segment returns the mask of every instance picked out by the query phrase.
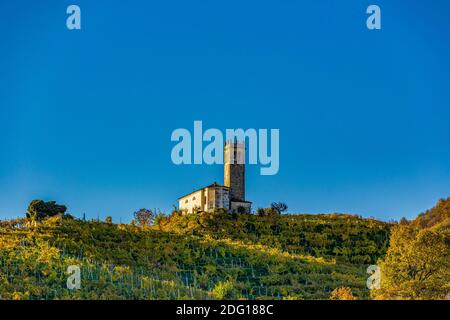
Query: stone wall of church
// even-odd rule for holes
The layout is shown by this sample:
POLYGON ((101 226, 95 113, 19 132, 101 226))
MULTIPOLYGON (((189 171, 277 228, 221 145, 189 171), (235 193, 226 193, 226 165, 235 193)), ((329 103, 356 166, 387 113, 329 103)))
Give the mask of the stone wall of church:
POLYGON ((185 212, 186 213, 192 213, 196 210, 194 209, 204 210, 204 191, 205 190, 201 189, 184 197, 179 199, 179 208, 180 210, 185 212))
POLYGON ((225 187, 217 185, 218 186, 204 188, 179 199, 179 209, 184 212, 189 214, 195 212, 196 210, 201 211, 212 211, 217 208, 222 208, 228 210, 230 209, 229 189, 225 187))
POLYGON ((221 186, 214 188, 215 197, 214 200, 215 208, 222 208, 228 210, 229 210, 230 201, 229 198, 229 189, 221 186))

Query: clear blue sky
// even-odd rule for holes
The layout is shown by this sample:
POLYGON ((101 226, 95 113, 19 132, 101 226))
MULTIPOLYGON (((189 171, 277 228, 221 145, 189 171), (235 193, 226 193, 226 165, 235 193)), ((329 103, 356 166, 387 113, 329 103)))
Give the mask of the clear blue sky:
POLYGON ((450 196, 450 2, 445 0, 389 1, 320 0, 302 1, 197 1, 85 1, 85 0, 0 1, 0 219, 21 216, 32 199, 55 200, 68 206, 71 213, 92 218, 112 215, 115 220, 129 221, 134 211, 142 207, 170 210, 180 196, 214 181, 222 182, 222 166, 174 166, 170 158, 172 130, 180 127, 191 128, 194 120, 202 120, 206 128, 280 128, 280 172, 275 176, 260 176, 258 166, 247 169, 247 197, 256 207, 269 205, 270 201, 285 201, 293 213, 349 212, 387 220, 413 216, 433 205, 441 197, 450 196), (68 31, 65 25, 67 5, 78 4, 82 12, 82 31, 68 31), (369 31, 365 25, 368 4, 379 4, 382 11, 382 31, 369 31))

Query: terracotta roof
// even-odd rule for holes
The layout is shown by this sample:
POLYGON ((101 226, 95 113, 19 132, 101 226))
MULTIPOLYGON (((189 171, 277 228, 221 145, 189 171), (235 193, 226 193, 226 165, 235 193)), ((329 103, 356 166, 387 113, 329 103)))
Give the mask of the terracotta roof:
POLYGON ((229 189, 229 187, 221 185, 216 182, 215 182, 212 184, 204 187, 191 192, 192 193, 190 193, 178 198, 179 199, 185 198, 186 197, 192 194, 207 188, 220 187, 229 189))
POLYGON ((230 188, 223 185, 221 185, 216 182, 214 182, 214 183, 203 188, 204 190, 204 188, 217 187, 221 187, 230 188))

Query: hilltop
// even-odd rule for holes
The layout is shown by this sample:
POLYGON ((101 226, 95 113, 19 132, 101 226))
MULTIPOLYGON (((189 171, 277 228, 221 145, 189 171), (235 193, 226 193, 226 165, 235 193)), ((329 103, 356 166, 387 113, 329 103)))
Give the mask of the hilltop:
POLYGON ((115 224, 111 222, 85 221, 58 215, 46 219, 35 225, 24 219, 0 222, 0 296, 4 299, 213 299, 328 299, 334 288, 349 287, 355 297, 364 299, 369 297, 366 268, 385 255, 388 247, 390 224, 353 215, 328 214, 314 215, 282 215, 262 217, 248 214, 232 215, 221 212, 186 215, 173 214, 169 217, 161 217, 153 227, 142 227, 131 224, 115 224), (81 290, 71 291, 66 288, 67 268, 70 264, 81 266, 81 290))

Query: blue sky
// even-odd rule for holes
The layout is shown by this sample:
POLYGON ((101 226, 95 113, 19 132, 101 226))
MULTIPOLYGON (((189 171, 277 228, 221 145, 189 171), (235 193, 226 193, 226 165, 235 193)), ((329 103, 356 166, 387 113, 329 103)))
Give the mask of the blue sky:
POLYGON ((169 211, 179 196, 223 178, 221 166, 175 166, 171 161, 171 132, 178 127, 192 129, 194 120, 202 120, 204 128, 280 128, 280 172, 274 176, 259 176, 259 166, 247 169, 247 197, 256 207, 269 205, 271 201, 285 201, 293 213, 349 212, 387 220, 414 216, 450 193, 450 2, 444 0, 336 1, 326 0, 304 1, 81 1, 18 1, 0 2, 0 219, 21 216, 32 199, 54 200, 67 205, 73 214, 93 218, 112 215, 114 220, 129 221, 134 211, 144 206, 169 211), (82 8, 82 31, 68 31, 65 25, 67 6, 74 3, 82 8), (382 11, 382 31, 369 31, 365 25, 368 4, 378 4, 382 11))

